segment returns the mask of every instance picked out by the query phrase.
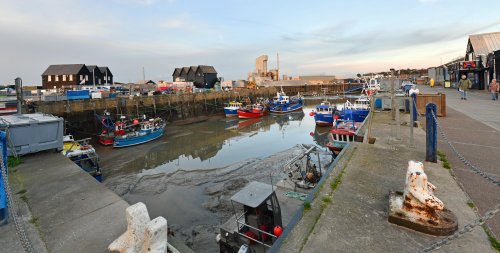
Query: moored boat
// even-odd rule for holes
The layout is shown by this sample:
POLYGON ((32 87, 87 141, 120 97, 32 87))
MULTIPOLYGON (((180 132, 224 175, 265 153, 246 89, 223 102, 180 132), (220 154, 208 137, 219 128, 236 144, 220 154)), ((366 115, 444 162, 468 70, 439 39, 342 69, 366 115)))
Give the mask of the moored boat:
POLYGON ((231 101, 225 105, 224 108, 224 112, 226 117, 233 117, 238 116, 237 110, 241 108, 242 107, 242 103, 234 101, 231 101))
POLYGON ((114 140, 113 147, 125 147, 132 146, 152 141, 159 138, 163 136, 166 124, 163 120, 159 118, 154 118, 156 119, 151 119, 140 122, 133 122, 139 124, 135 124, 122 128, 123 132, 119 132, 115 131, 115 135, 114 140))
POLYGON ((100 182, 102 181, 102 173, 99 164, 98 165, 99 158, 95 150, 88 142, 90 138, 79 140, 74 140, 73 135, 65 135, 63 138, 63 151, 60 152, 71 160, 81 168, 95 178, 100 182))
POLYGON ((359 127, 361 123, 352 121, 347 121, 335 119, 334 123, 335 125, 328 135, 328 142, 325 146, 334 153, 337 154, 349 143, 358 141, 356 134, 356 132, 359 127))
POLYGON ((363 95, 356 99, 353 105, 351 102, 347 101, 346 102, 343 107, 340 111, 341 118, 346 121, 350 121, 354 120, 356 122, 363 122, 365 118, 366 118, 370 111, 370 100, 365 96, 363 95))
POLYGON ((332 126, 333 124, 333 117, 336 111, 336 107, 335 105, 331 105, 330 102, 325 100, 326 101, 321 102, 321 104, 315 107, 315 111, 311 112, 311 115, 314 116, 315 122, 317 126, 332 126))
POLYGON ((248 105, 243 108, 238 109, 237 111, 238 117, 243 119, 248 118, 255 118, 264 116, 269 114, 269 112, 267 108, 263 105, 259 103, 256 104, 250 105, 248 105))
POLYGON ((277 95, 270 104, 270 112, 273 113, 286 113, 301 110, 303 106, 303 97, 298 94, 297 95, 297 96, 290 97, 286 95, 282 90, 281 92, 277 92, 277 95))

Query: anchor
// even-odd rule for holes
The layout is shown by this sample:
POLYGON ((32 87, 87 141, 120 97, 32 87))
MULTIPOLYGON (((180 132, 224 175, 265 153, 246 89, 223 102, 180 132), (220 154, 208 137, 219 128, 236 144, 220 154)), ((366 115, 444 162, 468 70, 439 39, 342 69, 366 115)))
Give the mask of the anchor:
POLYGON ((389 214, 388 221, 395 224, 428 234, 442 236, 453 234, 458 228, 457 218, 454 213, 447 209, 442 201, 434 195, 436 187, 428 181, 427 176, 424 171, 424 167, 421 162, 409 161, 406 176, 405 187, 404 192, 391 192, 389 200, 389 214))

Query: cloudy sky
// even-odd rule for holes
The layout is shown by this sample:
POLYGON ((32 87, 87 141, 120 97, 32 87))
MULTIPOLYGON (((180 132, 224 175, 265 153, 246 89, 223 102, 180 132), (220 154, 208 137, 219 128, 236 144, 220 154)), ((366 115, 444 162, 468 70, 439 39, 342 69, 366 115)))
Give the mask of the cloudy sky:
POLYGON ((280 57, 280 72, 289 75, 324 75, 331 74, 341 76, 354 75, 359 72, 385 71, 391 68, 418 68, 439 65, 464 54, 468 35, 479 33, 500 31, 500 17, 493 10, 500 10, 500 1, 496 0, 391 0, 366 1, 356 0, 307 1, 279 0, 270 1, 250 0, 71 0, 0 0, 0 84, 12 83, 15 77, 21 76, 26 84, 40 84, 42 72, 51 64, 85 63, 109 66, 117 81, 127 82, 142 79, 143 66, 147 79, 170 81, 174 67, 194 65, 213 65, 224 79, 245 79, 248 72, 254 69, 256 56, 269 54, 269 68, 276 67, 276 52, 280 57))

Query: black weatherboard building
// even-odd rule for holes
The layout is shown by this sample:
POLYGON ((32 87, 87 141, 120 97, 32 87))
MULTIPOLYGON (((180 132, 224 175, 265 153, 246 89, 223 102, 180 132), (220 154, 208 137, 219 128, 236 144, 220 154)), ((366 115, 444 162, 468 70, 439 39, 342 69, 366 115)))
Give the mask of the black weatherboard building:
POLYGON ((213 88, 216 82, 218 81, 217 72, 213 66, 203 65, 197 65, 199 66, 184 67, 175 69, 172 75, 173 77, 173 81, 180 81, 193 82, 194 86, 198 88, 213 88))
POLYGON ((42 87, 45 89, 70 87, 80 85, 96 85, 113 84, 113 75, 107 66, 99 67, 95 65, 75 64, 60 64, 58 65, 51 65, 42 73, 42 87))

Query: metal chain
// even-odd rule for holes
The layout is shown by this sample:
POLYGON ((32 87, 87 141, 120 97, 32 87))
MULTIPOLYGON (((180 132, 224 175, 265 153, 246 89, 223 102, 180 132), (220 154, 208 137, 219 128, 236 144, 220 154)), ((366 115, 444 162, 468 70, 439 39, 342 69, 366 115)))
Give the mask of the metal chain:
POLYGON ((487 212, 483 216, 476 220, 472 223, 466 225, 460 230, 456 232, 452 235, 445 238, 437 242, 432 244, 425 248, 418 251, 419 253, 424 252, 430 252, 438 249, 445 245, 447 245, 452 241, 463 236, 463 235, 467 233, 472 232, 475 227, 483 225, 487 220, 495 216, 496 213, 500 211, 500 204, 497 204, 494 209, 491 210, 487 212))
POLYGON ((35 251, 29 239, 26 234, 23 222, 21 220, 17 215, 16 210, 18 210, 14 199, 12 193, 8 180, 7 170, 4 162, 3 153, 3 145, 0 144, 0 155, 1 173, 8 202, 8 209, 10 213, 13 218, 17 234, 25 251, 29 253, 34 253, 35 251))
POLYGON ((445 141, 450 147, 454 152, 459 159, 465 164, 470 167, 473 171, 497 186, 500 186, 500 181, 495 179, 491 177, 486 173, 482 170, 475 166, 469 161, 460 153, 458 151, 454 146, 448 139, 444 131, 439 124, 435 115, 433 111, 431 111, 431 114, 434 119, 439 130, 441 135, 445 141))

